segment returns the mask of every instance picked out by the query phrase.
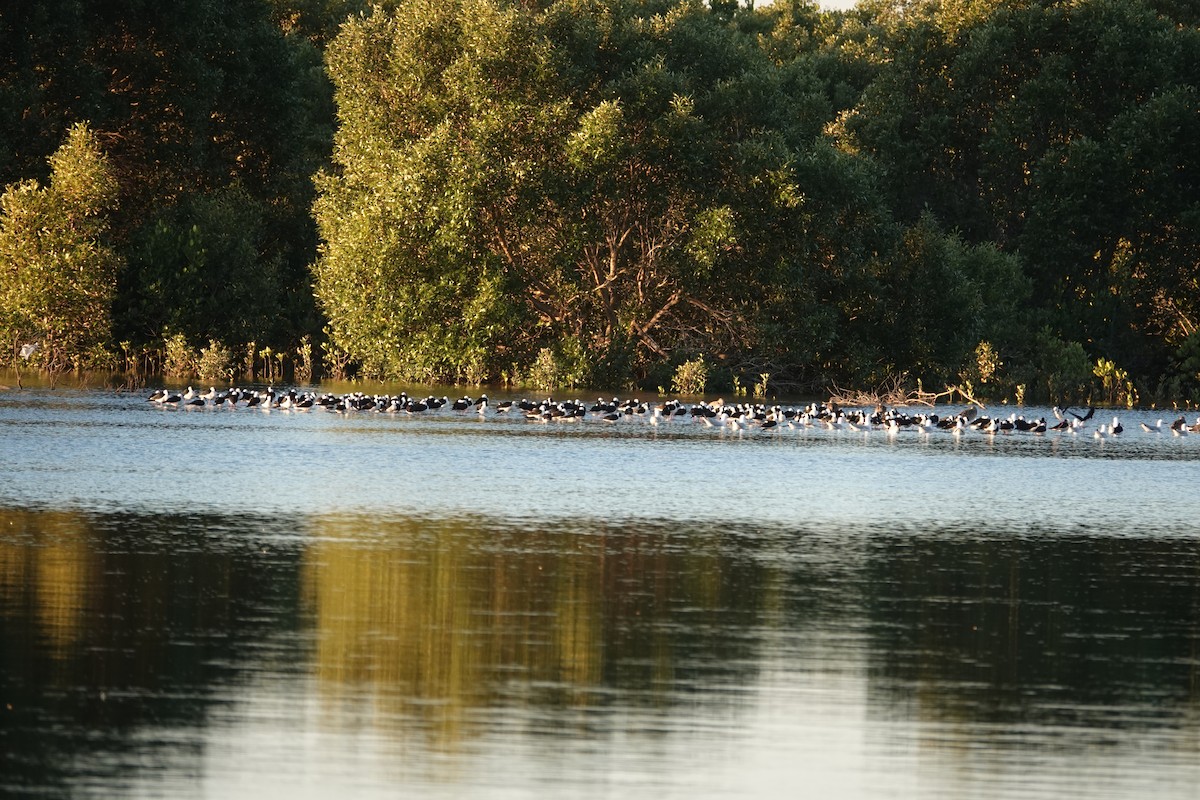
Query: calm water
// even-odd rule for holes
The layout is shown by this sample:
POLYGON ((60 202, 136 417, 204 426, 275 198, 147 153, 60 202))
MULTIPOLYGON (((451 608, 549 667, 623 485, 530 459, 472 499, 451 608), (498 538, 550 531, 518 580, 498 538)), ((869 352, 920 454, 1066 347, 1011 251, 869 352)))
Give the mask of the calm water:
POLYGON ((1146 434, 1137 425, 1176 414, 1122 412, 1123 436, 934 434, 834 431, 716 432, 697 425, 549 424, 443 413, 435 417, 161 409, 134 395, 72 390, 0 392, 0 668, 0 795, 42 797, 809 797, 924 798, 1196 797, 1200 768, 1200 435, 1146 434))

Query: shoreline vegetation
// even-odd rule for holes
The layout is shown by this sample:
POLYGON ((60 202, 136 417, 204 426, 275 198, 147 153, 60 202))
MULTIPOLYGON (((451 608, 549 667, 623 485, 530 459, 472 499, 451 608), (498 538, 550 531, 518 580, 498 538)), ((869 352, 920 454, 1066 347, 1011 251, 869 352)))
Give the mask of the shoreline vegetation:
POLYGON ((55 1, 0 9, 0 361, 18 385, 110 374, 109 385, 136 390, 154 381, 208 384, 410 383, 570 392, 588 386, 663 395, 826 398, 844 405, 920 406, 948 402, 1195 408, 1200 397, 1200 9, 1174 0, 862 0, 850 11, 824 11, 808 0, 755 4, 733 0, 410 0, 369 4, 356 0, 196 0, 149 9, 123 0, 90 17, 76 2, 55 1))
MULTIPOLYGON (((101 390, 137 396, 170 392, 195 396, 239 392, 274 393, 278 398, 290 392, 318 395, 382 397, 458 397, 464 388, 471 394, 486 396, 488 392, 507 398, 605 398, 625 394, 642 397, 646 404, 683 403, 712 403, 714 398, 728 398, 728 404, 761 407, 769 403, 816 404, 855 410, 882 408, 920 413, 922 409, 974 407, 980 410, 1045 406, 1026 398, 980 392, 967 385, 948 385, 938 392, 908 388, 902 379, 872 390, 848 390, 836 387, 825 392, 807 393, 760 382, 752 386, 735 383, 678 390, 678 386, 661 386, 640 392, 639 387, 549 386, 443 383, 429 383, 325 378, 295 379, 293 373, 232 374, 232 380, 207 380, 194 373, 171 376, 155 373, 91 370, 70 371, 53 375, 44 371, 23 371, 0 368, 0 393, 31 389, 101 390)), ((1088 398, 1073 407, 1117 410, 1189 412, 1200 409, 1200 403, 1135 404, 1106 402, 1088 398)))

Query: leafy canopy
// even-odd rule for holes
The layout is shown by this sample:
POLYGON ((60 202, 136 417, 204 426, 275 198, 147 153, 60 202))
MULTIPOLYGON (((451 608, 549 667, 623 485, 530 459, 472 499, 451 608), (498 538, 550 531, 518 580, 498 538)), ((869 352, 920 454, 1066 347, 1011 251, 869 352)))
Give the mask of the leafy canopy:
POLYGON ((25 345, 38 345, 35 358, 44 368, 57 371, 98 359, 110 337, 112 303, 118 259, 106 241, 109 214, 116 200, 116 184, 109 164, 87 124, 77 124, 68 131, 65 141, 50 159, 51 173, 48 187, 31 180, 9 186, 0 198, 0 329, 16 354, 25 345))

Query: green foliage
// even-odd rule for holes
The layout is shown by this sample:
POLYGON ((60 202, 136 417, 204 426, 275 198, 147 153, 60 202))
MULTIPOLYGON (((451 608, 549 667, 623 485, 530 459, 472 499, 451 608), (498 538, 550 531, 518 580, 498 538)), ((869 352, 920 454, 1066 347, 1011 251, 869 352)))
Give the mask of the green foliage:
POLYGON ((990 343, 986 341, 981 341, 975 350, 976 368, 979 381, 985 384, 995 376, 1002 364, 998 354, 990 343))
POLYGON ((1193 381, 1200 387, 1200 332, 1193 332, 1183 342, 1176 351, 1173 359, 1175 371, 1193 381))
MULTIPOLYGON (((280 291, 259 295, 256 316, 270 318, 277 335, 294 338, 318 327, 307 269, 317 242, 311 214, 312 174, 327 155, 332 131, 332 95, 314 39, 285 35, 270 16, 268 4, 229 0, 196 0, 185 3, 150 4, 118 0, 93 9, 69 0, 8 4, 0 14, 0 177, 2 183, 43 176, 46 157, 59 143, 60 133, 76 120, 87 118, 108 155, 120 193, 120 205, 108 213, 111 248, 126 262, 138 262, 158 223, 165 220, 176 239, 184 235, 183 221, 170 216, 192 214, 196 205, 236 184, 255 204, 257 261, 278 273, 280 291)), ((143 313, 162 305, 161 295, 141 296, 160 276, 145 276, 139 263, 132 274, 119 271, 113 322, 115 336, 140 348, 157 341, 165 315, 148 323, 143 313)), ((199 285, 196 294, 182 299, 172 312, 186 313, 186 306, 209 301, 199 285)), ((209 336, 197 330, 197 342, 209 336)))
POLYGON ((553 347, 547 347, 540 350, 530 366, 523 382, 534 388, 545 390, 565 388, 575 388, 589 384, 592 373, 590 361, 579 340, 568 337, 553 347))
POLYGON ((177 378, 189 376, 196 372, 196 355, 189 345, 186 336, 180 332, 164 336, 164 358, 163 371, 166 376, 177 378))
POLYGON ((202 379, 215 381, 220 380, 232 381, 233 367, 233 358, 230 349, 220 342, 211 339, 206 347, 202 347, 195 365, 198 376, 202 379))
POLYGON ((518 303, 523 288, 501 269, 499 257, 479 235, 480 214, 501 214, 511 180, 519 180, 544 119, 518 104, 522 90, 536 90, 546 78, 526 21, 517 14, 482 3, 413 3, 392 15, 379 8, 370 17, 350 21, 330 48, 328 59, 337 86, 340 118, 336 154, 340 172, 320 176, 316 217, 325 241, 314 268, 317 298, 329 320, 331 345, 350 356, 367 376, 420 380, 478 380, 496 375, 513 360, 511 349, 533 352, 520 333, 525 324, 518 303), (518 95, 487 105, 477 92, 490 86, 511 87, 518 95), (449 70, 443 81, 430 71, 449 70))
POLYGON ((556 354, 559 367, 559 384, 564 387, 575 388, 583 386, 589 383, 593 373, 593 369, 589 355, 582 342, 579 338, 569 336, 560 341, 556 354))
POLYGON ((343 381, 351 377, 351 368, 352 358, 348 353, 339 347, 327 337, 322 343, 322 357, 325 374, 336 381, 343 381))
POLYGON ((534 388, 546 390, 551 390, 558 387, 559 383, 557 362, 553 351, 549 348, 542 348, 531 365, 525 382, 534 388))
POLYGON ((618 100, 605 100, 579 117, 578 128, 569 135, 565 149, 565 154, 570 164, 577 169, 597 168, 602 169, 615 167, 622 156, 623 144, 622 138, 626 135, 624 114, 618 100))
POLYGON ((182 333, 192 341, 214 340, 231 346, 257 340, 272 340, 280 334, 275 324, 285 300, 277 259, 263 259, 259 254, 265 233, 261 206, 238 186, 217 193, 190 197, 180 206, 162 210, 136 237, 125 279, 130 291, 125 316, 138 322, 131 332, 143 341, 152 340, 156 332, 165 328, 182 333))
POLYGON ((1025 302, 1031 289, 1018 261, 989 245, 971 246, 955 235, 944 233, 932 215, 923 215, 915 224, 901 230, 888 249, 871 261, 869 271, 854 278, 854 292, 840 301, 852 304, 854 321, 845 327, 854 344, 845 365, 856 370, 859 385, 881 385, 903 368, 926 384, 953 383, 960 378, 986 384, 995 369, 981 369, 977 349, 983 341, 991 352, 1015 352, 1025 346, 1029 338, 1025 302))
POLYGON ((268 0, 275 22, 285 34, 303 36, 319 46, 323 46, 335 36, 341 23, 347 18, 365 11, 371 6, 366 0, 268 0))
POLYGON ((1171 355, 1167 370, 1160 378, 1154 394, 1155 401, 1159 403, 1171 403, 1180 404, 1187 403, 1200 405, 1200 332, 1194 332, 1185 338, 1171 355))
POLYGON ((989 241, 1021 258, 1038 287, 1036 310, 1044 321, 1138 373, 1153 374, 1165 368, 1171 349, 1200 319, 1195 265, 1200 261, 1195 187, 1200 179, 1200 117, 1196 115, 1200 32, 1177 4, 1111 0, 1082 3, 1032 2, 966 3, 933 0, 916 4, 880 3, 874 21, 889 55, 842 126, 847 140, 887 165, 887 189, 902 217, 931 213, 973 242, 989 241))
POLYGON ((1124 405, 1132 408, 1138 402, 1138 394, 1127 372, 1116 365, 1113 361, 1101 358, 1096 363, 1093 369, 1093 374, 1101 379, 1104 402, 1109 405, 1124 405))
POLYGON ((251 341, 245 345, 242 362, 241 363, 242 373, 251 380, 255 379, 256 375, 256 368, 258 351, 257 346, 257 342, 251 341))
POLYGON ((667 5, 652 17, 616 4, 566 2, 539 15, 485 0, 448 3, 413 3, 348 23, 328 52, 341 118, 335 155, 340 170, 320 177, 317 217, 325 242, 315 267, 318 299, 329 318, 332 341, 372 376, 452 379, 526 368, 568 340, 582 344, 592 378, 617 383, 648 374, 679 350, 714 352, 729 360, 751 357, 769 371, 820 379, 844 373, 846 332, 873 289, 866 260, 891 244, 886 214, 872 185, 873 167, 820 139, 832 111, 820 81, 804 65, 779 68, 736 26, 694 4, 667 5))
POLYGON ((51 369, 108 361, 103 349, 118 338, 128 353, 158 351, 164 331, 227 348, 256 371, 313 376, 312 334, 324 328, 321 361, 336 376, 482 382, 507 374, 553 385, 667 383, 685 355, 705 352, 710 382, 772 375, 772 387, 878 386, 903 374, 926 386, 966 379, 993 392, 1078 400, 1097 379, 1117 402, 1129 402, 1134 384, 1175 399, 1200 393, 1189 344, 1200 326, 1200 34, 1193 5, 1175 0, 865 0, 850 12, 826 13, 807 0, 756 8, 726 2, 579 0, 527 5, 500 0, 417 0, 366 5, 356 0, 213 0, 155 5, 119 0, 94 15, 65 0, 0 11, 0 174, 7 187, 0 212, 0 320, 7 348, 32 338, 48 344, 34 359, 51 369), (108 157, 80 158, 86 147, 63 145, 61 132, 85 117, 108 157), (992 371, 975 350, 984 341, 1005 365, 992 371))
POLYGON ((296 348, 297 362, 295 368, 295 380, 300 383, 311 383, 314 373, 314 359, 311 338, 307 335, 301 339, 300 345, 296 348))
POLYGON ((697 216, 693 233, 685 249, 694 262, 697 273, 707 276, 722 256, 737 244, 734 211, 728 205, 717 208, 703 210, 697 216))
POLYGON ((6 344, 18 351, 24 344, 37 343, 36 358, 43 367, 53 372, 105 360, 105 349, 111 339, 111 308, 119 259, 107 243, 108 214, 116 201, 116 186, 109 163, 87 124, 72 125, 63 143, 50 159, 51 176, 48 187, 31 180, 8 187, 0 199, 0 327, 6 344))
POLYGON ((698 395, 703 394, 707 383, 710 366, 705 360, 704 355, 680 364, 675 371, 672 380, 672 387, 675 393, 686 395, 698 395))
POLYGON ((1046 398, 1053 403, 1076 403, 1086 399, 1092 373, 1092 366, 1082 345, 1077 342, 1064 341, 1045 326, 1036 334, 1034 349, 1036 356, 1034 364, 1046 390, 1046 398))

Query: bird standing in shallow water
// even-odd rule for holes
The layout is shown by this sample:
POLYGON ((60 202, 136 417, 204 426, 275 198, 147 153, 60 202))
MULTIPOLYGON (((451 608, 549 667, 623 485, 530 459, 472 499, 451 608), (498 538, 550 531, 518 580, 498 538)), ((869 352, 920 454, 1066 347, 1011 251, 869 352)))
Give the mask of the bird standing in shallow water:
MULTIPOLYGON (((1053 432, 1076 434, 1091 427, 1094 440, 1114 439, 1128 432, 1117 415, 1110 422, 1094 428, 1087 423, 1097 409, 1089 406, 1085 414, 1055 407, 1058 424, 1049 427, 1045 418, 1027 418, 1014 413, 1001 417, 987 417, 982 409, 972 406, 940 415, 935 413, 907 413, 903 408, 843 409, 828 403, 788 406, 747 403, 726 404, 722 399, 685 404, 675 399, 658 402, 613 397, 610 402, 599 398, 593 406, 578 400, 507 400, 492 402, 485 393, 475 398, 464 396, 452 403, 446 397, 417 400, 403 392, 398 395, 368 395, 362 392, 341 395, 295 390, 231 388, 219 392, 211 386, 201 393, 189 385, 186 392, 162 388, 151 392, 146 400, 164 407, 199 408, 238 407, 305 411, 315 406, 343 413, 370 411, 413 414, 436 411, 444 405, 459 412, 476 411, 480 420, 520 408, 527 419, 564 424, 588 419, 652 428, 690 421, 697 425, 736 432, 803 431, 814 427, 821 430, 884 431, 904 435, 914 431, 928 435, 940 431, 959 436, 972 433, 1017 435, 1053 432)), ((1191 426, 1182 415, 1168 425, 1175 437, 1200 432, 1200 416, 1191 426)), ((1160 434, 1166 426, 1161 418, 1152 424, 1138 420, 1134 429, 1146 434, 1160 434)))

